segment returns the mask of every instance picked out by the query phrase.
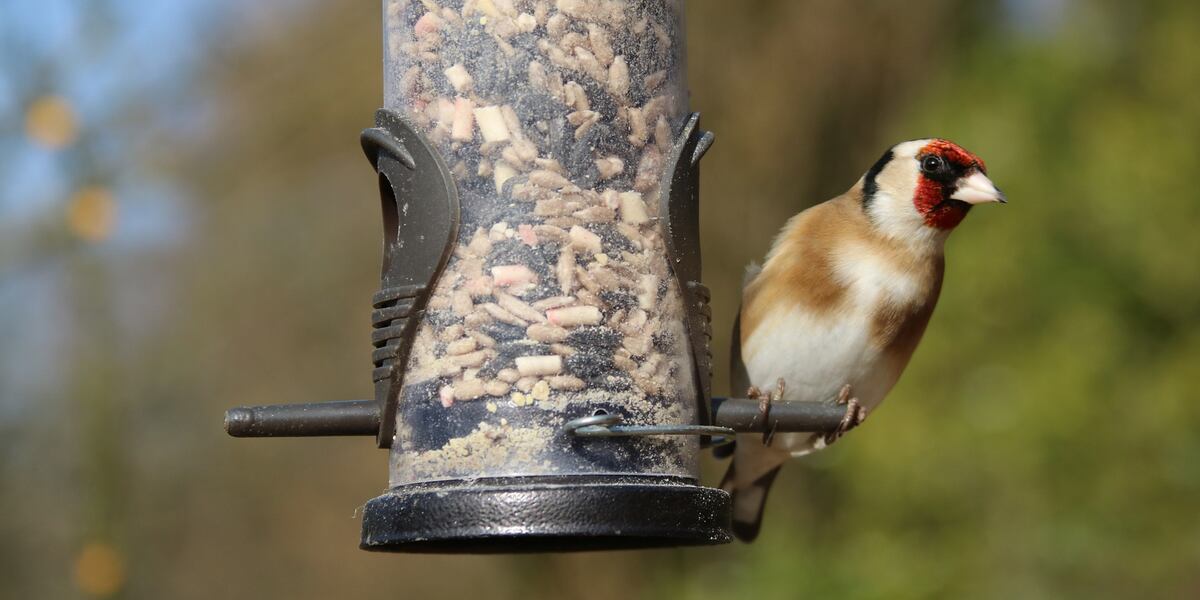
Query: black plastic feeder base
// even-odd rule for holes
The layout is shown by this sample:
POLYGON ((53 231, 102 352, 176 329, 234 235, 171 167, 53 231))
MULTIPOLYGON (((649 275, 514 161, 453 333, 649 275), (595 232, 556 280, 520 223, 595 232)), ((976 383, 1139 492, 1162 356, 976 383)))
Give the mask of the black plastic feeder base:
POLYGON ((702 487, 686 479, 648 476, 541 476, 518 478, 485 478, 467 482, 438 482, 397 487, 368 502, 364 510, 361 549, 376 551, 442 553, 508 553, 581 551, 721 544, 730 542, 730 497, 724 490, 702 487))

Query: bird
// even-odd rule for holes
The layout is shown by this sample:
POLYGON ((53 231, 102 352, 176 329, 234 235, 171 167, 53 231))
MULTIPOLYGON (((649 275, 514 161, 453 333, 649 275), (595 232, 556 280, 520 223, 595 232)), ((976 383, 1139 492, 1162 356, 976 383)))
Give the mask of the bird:
POLYGON ((942 138, 903 141, 889 148, 847 192, 792 216, 776 237, 761 267, 751 265, 747 270, 732 342, 731 387, 759 400, 764 419, 775 400, 829 402, 847 405, 845 416, 836 431, 824 433, 739 434, 731 463, 720 487, 731 493, 733 532, 741 541, 753 541, 758 535, 769 488, 786 460, 825 448, 861 422, 876 408, 897 382, 920 341, 936 305, 943 281, 945 241, 974 205, 1008 201, 988 176, 984 161, 962 147, 942 138))

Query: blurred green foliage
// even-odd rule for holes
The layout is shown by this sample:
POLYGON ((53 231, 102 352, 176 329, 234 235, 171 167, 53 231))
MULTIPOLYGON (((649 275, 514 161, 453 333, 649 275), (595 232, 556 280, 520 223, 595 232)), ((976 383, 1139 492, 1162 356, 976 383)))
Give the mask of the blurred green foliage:
MULTIPOLYGON (((377 190, 355 138, 381 100, 377 4, 312 6, 284 19, 268 19, 223 42, 196 83, 219 107, 214 131, 171 152, 130 156, 180 183, 192 194, 192 234, 183 247, 123 261, 119 269, 83 250, 69 259, 73 336, 60 387, 17 427, 4 425, 0 471, 0 595, 25 598, 80 594, 80 568, 108 564, 82 549, 99 539, 116 550, 122 575, 113 595, 133 598, 530 597, 629 598, 1183 598, 1200 596, 1200 356, 1200 199, 1193 185, 1200 160, 1200 6, 1190 2, 854 2, 739 2, 689 1, 691 101, 719 140, 704 163, 703 226, 707 282, 713 287, 718 349, 726 346, 743 266, 760 258, 787 216, 846 189, 891 142, 932 135, 951 138, 984 157, 1011 204, 975 210, 949 241, 947 284, 925 340, 889 401, 864 427, 828 451, 792 464, 780 478, 758 543, 717 548, 532 557, 451 557, 366 554, 357 550, 356 507, 384 487, 386 456, 365 439, 230 441, 219 428, 227 406, 370 396, 367 304, 378 280, 377 190), (149 281, 168 290, 170 318, 134 342, 113 323, 126 286, 149 281), (1014 5, 1062 5, 1032 23, 1013 19, 1014 5)), ((0 357, 20 351, 20 340, 4 340, 0 357)))

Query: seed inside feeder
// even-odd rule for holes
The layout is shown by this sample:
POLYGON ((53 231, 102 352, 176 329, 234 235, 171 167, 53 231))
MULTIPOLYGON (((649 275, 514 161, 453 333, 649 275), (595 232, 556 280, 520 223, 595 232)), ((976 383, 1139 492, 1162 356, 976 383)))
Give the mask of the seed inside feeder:
MULTIPOLYGON (((461 209, 460 240, 436 284, 409 354, 393 446, 392 485, 459 477, 609 472, 607 461, 577 449, 558 433, 568 419, 603 409, 637 425, 693 423, 695 404, 679 293, 665 255, 657 205, 667 156, 686 116, 679 1, 668 0, 386 0, 386 107, 400 112, 436 147, 455 178, 461 209)), ((692 472, 695 438, 641 438, 627 441, 623 460, 644 472, 686 476, 692 472)))

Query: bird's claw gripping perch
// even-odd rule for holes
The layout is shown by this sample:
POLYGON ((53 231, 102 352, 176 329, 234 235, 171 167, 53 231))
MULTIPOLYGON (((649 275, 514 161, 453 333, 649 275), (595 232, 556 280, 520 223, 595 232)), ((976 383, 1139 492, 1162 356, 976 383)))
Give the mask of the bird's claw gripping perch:
MULTIPOLYGON (((779 378, 776 383, 776 387, 770 393, 764 393, 760 388, 752 385, 747 391, 747 398, 754 400, 759 400, 759 418, 761 418, 764 424, 769 423, 769 415, 772 402, 777 402, 782 400, 786 389, 786 385, 783 378, 779 378)), ((764 430, 763 435, 763 445, 770 445, 776 430, 775 426, 764 430)))
POLYGON ((835 404, 847 406, 845 415, 835 430, 825 434, 824 439, 825 444, 829 445, 865 421, 868 413, 867 409, 860 404, 857 398, 851 397, 851 386, 847 384, 842 387, 835 404))

